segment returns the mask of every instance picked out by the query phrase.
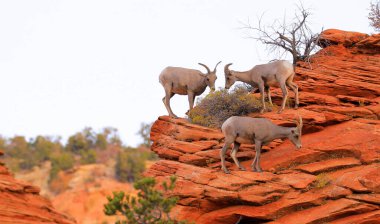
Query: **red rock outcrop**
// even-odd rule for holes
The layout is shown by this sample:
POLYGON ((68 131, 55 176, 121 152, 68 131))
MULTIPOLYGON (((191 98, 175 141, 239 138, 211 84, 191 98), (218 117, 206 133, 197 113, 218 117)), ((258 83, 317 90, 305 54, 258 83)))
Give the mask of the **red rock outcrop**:
MULTIPOLYGON (((300 62, 296 68, 297 76, 296 81, 299 86, 301 108, 297 110, 289 109, 280 114, 274 112, 248 115, 265 117, 283 126, 292 126, 294 117, 300 114, 303 118, 304 128, 302 139, 303 148, 298 150, 287 140, 274 141, 264 149, 261 162, 264 172, 238 171, 231 158, 227 158, 227 166, 232 170, 231 174, 224 174, 220 169, 219 151, 223 145, 223 136, 219 130, 202 127, 190 123, 184 119, 171 119, 166 116, 159 117, 151 129, 152 148, 162 159, 153 165, 145 174, 163 180, 174 174, 178 177, 177 184, 173 194, 181 198, 172 213, 179 219, 185 219, 199 223, 299 223, 380 223, 380 51, 380 34, 372 35, 336 30, 327 30, 323 32, 321 45, 325 47, 312 57, 310 63, 300 62)), ((243 166, 249 168, 255 153, 252 145, 243 144, 237 155, 243 166)), ((274 100, 278 103, 281 99, 280 90, 276 89, 272 92, 274 100)))
MULTIPOLYGON (((49 200, 39 195, 40 190, 38 187, 32 186, 24 182, 15 179, 5 166, 0 161, 0 224, 38 224, 42 223, 61 224, 72 224, 77 222, 74 219, 60 213, 54 208, 49 200)), ((3 154, 0 150, 0 156, 3 154)))

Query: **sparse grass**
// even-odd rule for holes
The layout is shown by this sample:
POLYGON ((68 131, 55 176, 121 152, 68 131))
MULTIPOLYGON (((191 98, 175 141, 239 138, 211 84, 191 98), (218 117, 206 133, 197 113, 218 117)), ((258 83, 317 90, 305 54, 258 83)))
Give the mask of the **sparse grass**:
POLYGON ((242 86, 238 86, 230 92, 226 90, 219 90, 209 94, 198 102, 196 107, 190 111, 189 116, 191 122, 197 124, 208 127, 219 128, 223 123, 227 119, 232 116, 236 116, 245 115, 254 112, 259 112, 262 106, 259 100, 254 96, 248 92, 246 87, 242 86))
POLYGON ((331 180, 326 173, 322 173, 318 174, 316 179, 315 186, 317 188, 323 188, 328 185, 330 184, 331 180))

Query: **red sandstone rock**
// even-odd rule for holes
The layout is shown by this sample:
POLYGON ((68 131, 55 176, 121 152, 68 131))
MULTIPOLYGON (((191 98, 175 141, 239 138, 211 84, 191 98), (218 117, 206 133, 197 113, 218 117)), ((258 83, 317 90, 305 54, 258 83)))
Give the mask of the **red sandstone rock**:
POLYGON ((40 189, 36 187, 15 179, 0 162, 0 224, 13 224, 18 223, 33 224, 46 223, 57 224, 55 223, 64 224, 71 224, 76 223, 74 219, 58 212, 52 205, 50 201, 39 195, 40 189))
MULTIPOLYGON (((297 62, 295 81, 299 86, 301 107, 297 110, 287 108, 281 115, 275 111, 262 114, 249 114, 253 117, 265 117, 282 126, 294 126, 293 119, 299 115, 303 117, 304 123, 302 141, 303 147, 299 150, 288 140, 277 140, 264 148, 261 158, 261 165, 265 173, 255 173, 249 170, 255 154, 253 145, 242 145, 237 155, 247 171, 239 171, 227 152, 227 167, 231 170, 231 174, 224 174, 220 169, 219 153, 224 144, 221 131, 190 124, 186 119, 172 119, 166 116, 160 117, 152 127, 151 136, 154 143, 151 148, 164 160, 160 160, 147 171, 145 175, 154 176, 163 181, 173 174, 178 177, 178 189, 174 193, 181 199, 173 211, 176 218, 189 220, 199 224, 208 223, 213 224, 236 223, 239 219, 243 223, 367 223, 379 223, 380 217, 379 209, 380 177, 380 120, 380 34, 369 36, 365 34, 335 30, 326 30, 322 35, 323 49, 311 58, 311 63, 297 62)), ((273 88, 273 100, 276 105, 281 104, 282 94, 279 89, 273 88)), ((289 105, 294 104, 294 94, 289 90, 289 105)))
POLYGON ((340 168, 353 166, 360 165, 360 161, 354 158, 353 158, 347 157, 349 158, 343 158, 326 160, 324 161, 307 164, 306 164, 296 167, 296 169, 304 171, 315 174, 328 171, 331 170, 340 168))
POLYGON ((355 214, 359 214, 379 209, 377 208, 379 207, 359 202, 353 200, 345 199, 339 199, 335 201, 330 201, 323 205, 317 207, 304 210, 287 215, 271 223, 273 224, 288 223, 300 223, 298 224, 307 223, 319 223, 328 222, 335 219, 343 216, 346 214, 351 215, 355 214))

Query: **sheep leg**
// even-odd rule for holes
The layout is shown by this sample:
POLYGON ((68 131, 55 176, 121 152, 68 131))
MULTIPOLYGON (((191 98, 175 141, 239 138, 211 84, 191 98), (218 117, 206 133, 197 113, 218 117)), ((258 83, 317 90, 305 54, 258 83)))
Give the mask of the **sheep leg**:
POLYGON ((289 86, 295 94, 295 108, 298 108, 299 104, 299 98, 298 89, 298 85, 297 85, 291 81, 289 79, 287 82, 287 86, 289 86))
POLYGON ((226 138, 225 143, 223 147, 220 152, 221 162, 221 169, 227 174, 231 173, 230 172, 226 167, 225 162, 225 156, 227 151, 229 147, 232 143, 234 141, 228 141, 226 138))
POLYGON ((282 113, 282 111, 283 111, 285 107, 288 94, 288 91, 284 82, 283 84, 282 82, 281 87, 280 85, 283 95, 283 99, 282 103, 281 108, 278 112, 278 113, 282 113))
MULTIPOLYGON (((269 102, 272 107, 273 107, 272 98, 271 100, 271 95, 270 86, 266 86, 265 88, 267 93, 268 99, 269 102)), ((271 108, 268 108, 269 111, 271 111, 271 108)))
POLYGON ((240 143, 239 143, 235 141, 234 144, 234 146, 231 153, 231 156, 237 166, 240 170, 245 170, 243 171, 247 170, 242 166, 241 165, 236 156, 238 150, 240 146, 240 143))
POLYGON ((191 110, 192 110, 194 105, 195 95, 192 91, 188 91, 188 96, 189 106, 189 110, 186 112, 187 116, 190 111, 191 110))
POLYGON ((251 93, 253 94, 260 88, 257 87, 252 87, 251 93))
POLYGON ((165 92, 166 94, 164 98, 163 97, 163 101, 168 112, 170 117, 174 118, 178 118, 172 111, 170 105, 170 99, 176 94, 172 92, 171 93, 171 88, 169 89, 170 88, 165 88, 165 92))
POLYGON ((264 113, 262 112, 266 111, 265 98, 264 85, 263 83, 259 83, 258 86, 260 92, 261 98, 261 100, 263 107, 260 112, 260 113, 264 113))
POLYGON ((256 154, 255 158, 256 162, 255 164, 254 171, 261 172, 262 172, 262 170, 260 166, 260 158, 261 152, 262 142, 257 140, 255 140, 255 146, 256 154))

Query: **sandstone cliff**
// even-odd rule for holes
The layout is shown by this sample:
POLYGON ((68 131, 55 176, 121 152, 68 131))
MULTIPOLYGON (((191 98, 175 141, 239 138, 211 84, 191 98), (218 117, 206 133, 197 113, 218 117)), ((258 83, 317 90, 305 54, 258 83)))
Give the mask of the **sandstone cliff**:
MULTIPOLYGON (((178 179, 174 194, 181 198, 173 213, 180 219, 185 219, 201 223, 247 223, 380 223, 380 51, 380 34, 372 35, 336 30, 326 30, 323 34, 321 46, 325 47, 313 57, 310 63, 299 63, 296 68, 297 76, 296 81, 300 88, 300 98, 301 108, 297 110, 288 109, 282 114, 271 113, 249 115, 266 117, 281 125, 291 126, 293 117, 298 114, 303 117, 304 123, 303 148, 298 150, 288 141, 275 141, 265 148, 261 161, 264 173, 256 173, 248 171, 238 171, 230 158, 227 163, 232 174, 224 174, 220 169, 219 151, 223 144, 223 136, 220 131, 191 124, 184 119, 171 119, 166 116, 159 117, 151 129, 152 148, 162 159, 151 167, 145 174, 162 180, 171 175, 177 175, 178 179)), ((252 145, 242 145, 238 155, 239 159, 248 170, 255 154, 252 145)), ((279 90, 274 90, 276 100, 281 100, 279 90)))
MULTIPOLYGON (((38 224, 42 223, 61 224, 71 224, 76 223, 74 219, 60 213, 53 207, 51 202, 45 198, 39 195, 40 190, 38 187, 32 186, 24 182, 15 179, 5 166, 0 161, 0 224, 38 224)), ((0 156, 3 154, 0 150, 0 156)))

